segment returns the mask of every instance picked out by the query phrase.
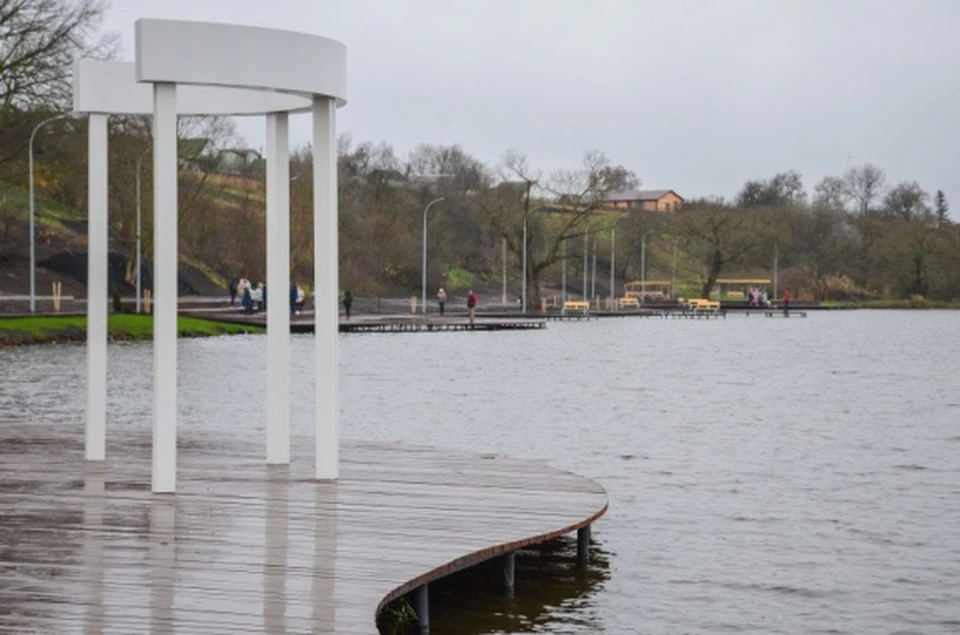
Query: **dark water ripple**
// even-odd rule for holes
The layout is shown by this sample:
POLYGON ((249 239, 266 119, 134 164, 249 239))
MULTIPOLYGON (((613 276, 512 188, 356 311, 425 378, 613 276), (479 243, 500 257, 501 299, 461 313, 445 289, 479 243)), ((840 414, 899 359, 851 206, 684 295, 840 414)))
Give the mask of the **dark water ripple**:
MULTIPOLYGON (((542 460, 599 480, 610 492, 611 508, 593 535, 606 557, 589 582, 562 575, 567 557, 534 555, 526 561, 528 584, 510 601, 479 591, 454 595, 444 625, 450 632, 649 633, 960 633, 960 312, 848 312, 814 314, 802 321, 732 317, 718 323, 627 319, 553 325, 545 332, 350 336, 341 338, 343 436, 457 447, 542 460)), ((244 337, 180 342, 181 434, 218 429, 231 434, 263 434, 265 339, 244 337)), ((85 360, 82 346, 0 350, 0 418, 83 422, 85 360)), ((150 427, 150 345, 120 343, 110 348, 109 426, 150 427)), ((293 387, 295 432, 308 433, 312 403, 312 339, 297 337, 293 387)))

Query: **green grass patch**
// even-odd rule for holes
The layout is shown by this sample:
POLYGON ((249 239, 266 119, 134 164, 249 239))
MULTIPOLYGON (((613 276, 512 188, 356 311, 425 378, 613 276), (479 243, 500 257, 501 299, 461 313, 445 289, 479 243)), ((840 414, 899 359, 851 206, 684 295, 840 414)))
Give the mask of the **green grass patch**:
MULTIPOLYGON (((0 345, 9 345, 39 343, 58 341, 81 341, 85 339, 86 331, 86 316, 37 316, 32 317, 0 318, 0 345)), ((200 337, 265 332, 262 327, 250 325, 228 323, 189 317, 178 317, 178 334, 183 337, 200 337)), ((153 316, 130 314, 113 314, 108 317, 108 333, 111 338, 117 340, 144 340, 153 338, 153 316)))
POLYGON ((471 271, 455 266, 448 269, 445 277, 448 288, 455 290, 470 289, 474 284, 475 280, 475 276, 471 271))

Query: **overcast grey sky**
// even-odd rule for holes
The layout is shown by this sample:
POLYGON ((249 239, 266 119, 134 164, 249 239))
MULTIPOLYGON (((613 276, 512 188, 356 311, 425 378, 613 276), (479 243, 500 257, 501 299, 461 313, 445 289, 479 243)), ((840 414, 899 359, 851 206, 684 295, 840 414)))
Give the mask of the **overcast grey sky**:
MULTIPOLYGON (((960 0, 404 0, 114 0, 104 27, 121 33, 124 59, 133 59, 133 21, 145 17, 228 22, 311 32, 342 41, 348 48, 348 105, 340 110, 339 131, 350 131, 355 141, 387 141, 402 158, 419 142, 461 143, 466 151, 492 165, 511 147, 526 152, 534 166, 545 169, 577 166, 586 150, 598 149, 639 174, 646 189, 672 188, 684 196, 733 195, 747 178, 766 177, 789 168, 801 171, 808 190, 826 174, 839 174, 847 164, 875 163, 886 170, 889 183, 914 179, 930 192, 943 188, 956 212, 960 209, 960 0)), ((240 121, 240 131, 252 147, 263 146, 263 119, 240 121)), ((294 142, 305 142, 309 133, 307 120, 292 123, 294 142)))

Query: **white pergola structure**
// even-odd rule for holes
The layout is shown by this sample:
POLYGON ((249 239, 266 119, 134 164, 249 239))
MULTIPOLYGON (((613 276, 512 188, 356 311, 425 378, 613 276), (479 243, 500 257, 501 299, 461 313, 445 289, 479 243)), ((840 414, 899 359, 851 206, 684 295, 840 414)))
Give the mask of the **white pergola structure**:
POLYGON ((178 194, 177 115, 266 115, 267 285, 275 299, 267 307, 268 354, 266 462, 273 464, 290 463, 290 379, 289 267, 289 112, 311 112, 313 121, 314 253, 316 377, 316 479, 335 479, 339 476, 338 393, 338 246, 335 108, 346 103, 346 48, 340 43, 323 37, 287 31, 222 24, 143 19, 136 22, 136 61, 132 63, 80 60, 75 68, 74 111, 89 115, 88 378, 88 400, 84 456, 89 461, 105 461, 107 351, 108 207, 107 117, 112 114, 153 115, 154 199, 154 299, 152 492, 176 492, 177 412, 178 194))

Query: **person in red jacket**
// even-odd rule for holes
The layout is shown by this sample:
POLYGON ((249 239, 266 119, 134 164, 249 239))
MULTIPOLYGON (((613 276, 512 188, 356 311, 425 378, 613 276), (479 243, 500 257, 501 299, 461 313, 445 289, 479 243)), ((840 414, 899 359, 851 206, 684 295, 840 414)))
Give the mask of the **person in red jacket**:
POLYGON ((790 294, 788 289, 785 289, 783 295, 782 304, 783 308, 784 316, 789 316, 789 310, 790 294))
POLYGON ((472 288, 467 297, 467 303, 468 313, 471 324, 474 322, 475 312, 476 307, 478 303, 478 297, 472 288))

